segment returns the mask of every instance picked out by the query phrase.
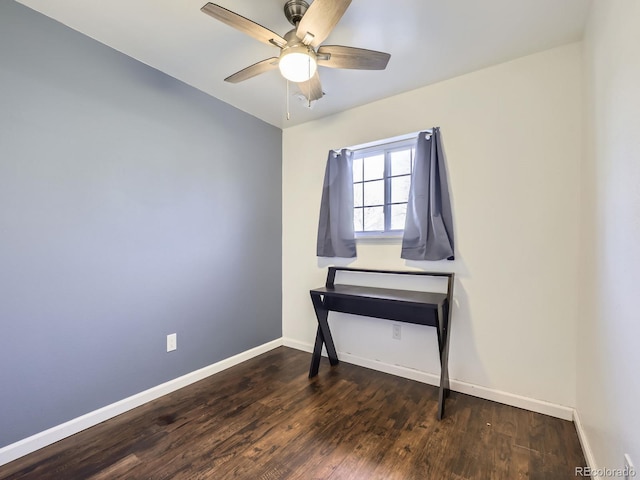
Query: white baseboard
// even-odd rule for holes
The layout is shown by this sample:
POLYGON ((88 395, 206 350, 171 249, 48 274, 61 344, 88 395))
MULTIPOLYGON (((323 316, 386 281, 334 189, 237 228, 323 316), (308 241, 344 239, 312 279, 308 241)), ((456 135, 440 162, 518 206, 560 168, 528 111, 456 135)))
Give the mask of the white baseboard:
MULTIPOLYGON (((566 420, 574 420, 574 409, 569 407, 502 391, 461 381, 450 379, 450 388, 454 391, 489 400, 566 420)), ((360 357, 344 352, 338 352, 339 359, 345 362, 406 378, 439 387, 440 374, 434 374, 400 366, 360 357)), ((287 338, 283 338, 283 345, 289 347, 308 352, 313 352, 313 345, 287 338)))
POLYGON ((587 465, 592 473, 592 480, 603 480, 597 473, 598 471, 593 452, 590 446, 586 432, 580 418, 577 410, 574 410, 573 420, 578 436, 587 465))
POLYGON ((287 337, 283 337, 282 340, 284 346, 311 353, 313 352, 313 345, 308 343, 301 342, 287 337))
POLYGON ((184 387, 283 345, 283 339, 280 338, 210 365, 129 397, 86 414, 4 447, 0 449, 0 466, 8 463, 19 458, 81 431, 184 387))

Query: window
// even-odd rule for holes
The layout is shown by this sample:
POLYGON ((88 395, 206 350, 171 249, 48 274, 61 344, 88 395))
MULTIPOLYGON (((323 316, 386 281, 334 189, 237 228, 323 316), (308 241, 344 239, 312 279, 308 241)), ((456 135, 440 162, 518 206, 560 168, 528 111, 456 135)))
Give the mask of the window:
POLYGON ((357 236, 373 236, 390 233, 401 232, 404 228, 406 212, 415 152, 415 139, 369 147, 364 149, 354 150, 353 164, 354 212, 354 229, 357 236))

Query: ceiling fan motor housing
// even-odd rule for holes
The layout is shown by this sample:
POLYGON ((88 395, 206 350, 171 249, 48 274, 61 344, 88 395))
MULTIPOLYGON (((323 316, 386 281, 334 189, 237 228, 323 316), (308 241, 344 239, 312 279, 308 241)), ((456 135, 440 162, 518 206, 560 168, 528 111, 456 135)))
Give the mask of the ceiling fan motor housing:
POLYGON ((287 19, 292 25, 297 26, 300 21, 309 7, 309 5, 306 1, 302 0, 288 0, 284 6, 284 12, 287 19))

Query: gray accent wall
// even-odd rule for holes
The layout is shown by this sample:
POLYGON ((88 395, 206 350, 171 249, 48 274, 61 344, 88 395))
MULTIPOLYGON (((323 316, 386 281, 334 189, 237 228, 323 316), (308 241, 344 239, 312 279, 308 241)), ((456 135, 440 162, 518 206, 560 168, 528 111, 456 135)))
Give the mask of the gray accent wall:
POLYGON ((0 448, 9 444, 182 375, 281 337, 281 187, 282 131, 10 0, 0 0, 0 448), (178 350, 166 353, 166 334, 177 333, 178 350))

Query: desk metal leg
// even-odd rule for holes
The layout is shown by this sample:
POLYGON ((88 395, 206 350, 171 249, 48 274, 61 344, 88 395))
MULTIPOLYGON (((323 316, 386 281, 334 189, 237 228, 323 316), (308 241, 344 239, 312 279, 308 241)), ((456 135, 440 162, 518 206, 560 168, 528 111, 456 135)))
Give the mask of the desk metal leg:
POLYGON ((323 342, 322 333, 320 328, 318 325, 315 341, 309 373, 309 378, 316 376, 318 374, 319 366, 321 358, 321 354, 323 342))
POLYGON ((328 311, 324 306, 320 295, 311 294, 312 301, 318 322, 318 326, 309 373, 310 378, 314 376, 318 373, 323 344, 325 345, 329 359, 331 365, 337 365, 339 362, 328 323, 328 311))
POLYGON ((449 325, 448 304, 445 304, 444 308, 439 307, 437 313, 438 318, 437 325, 437 333, 441 367, 441 374, 439 392, 438 419, 440 420, 444 417, 445 400, 449 395, 448 357, 449 343, 449 325))

